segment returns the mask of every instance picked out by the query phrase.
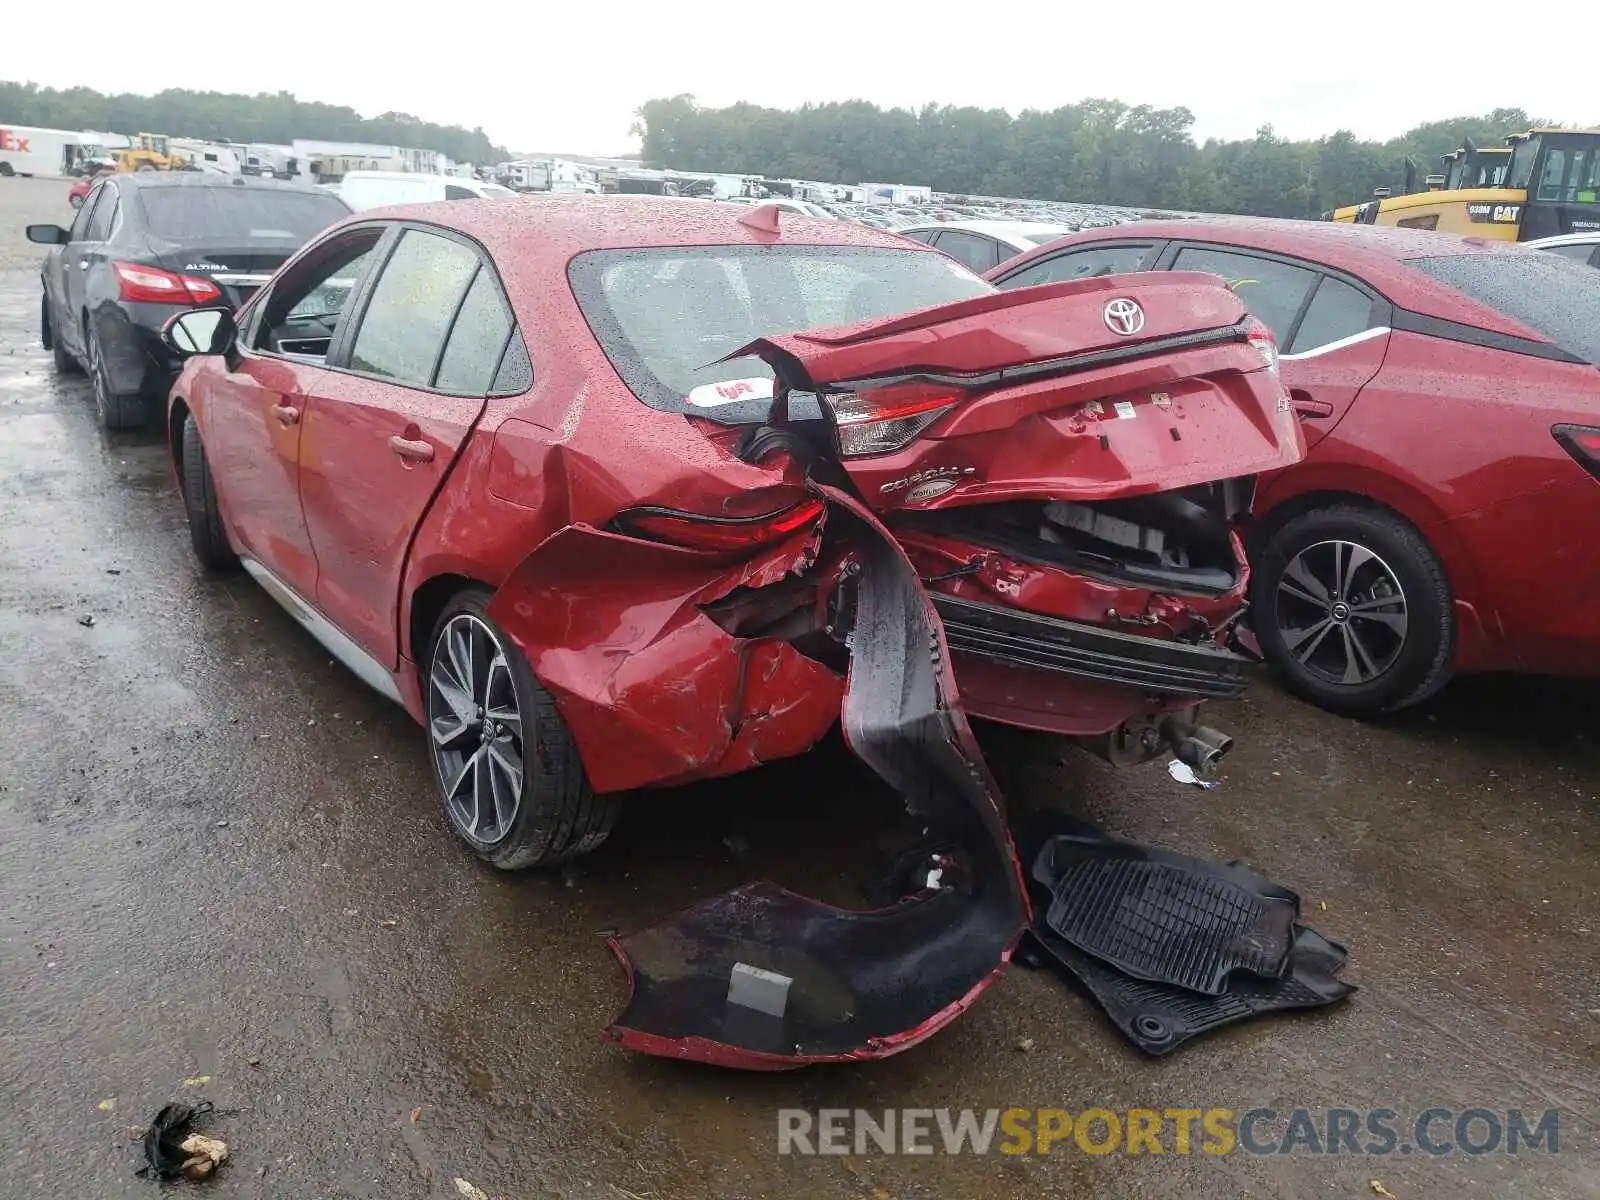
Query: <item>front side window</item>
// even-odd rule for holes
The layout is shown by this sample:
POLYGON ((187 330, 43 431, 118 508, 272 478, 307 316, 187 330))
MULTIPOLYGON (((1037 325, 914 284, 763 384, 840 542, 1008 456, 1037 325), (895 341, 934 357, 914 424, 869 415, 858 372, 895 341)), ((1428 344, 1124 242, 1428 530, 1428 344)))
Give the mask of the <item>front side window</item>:
POLYGON ((117 191, 109 185, 102 185, 80 211, 72 229, 71 240, 90 242, 104 241, 110 227, 112 214, 117 202, 117 191))
POLYGON ((925 249, 836 246, 739 246, 590 251, 575 256, 568 271, 574 295, 605 353, 634 394, 649 406, 671 412, 685 412, 689 391, 704 384, 772 375, 765 363, 755 357, 718 361, 759 337, 854 323, 987 294, 994 288, 957 263, 925 249))
POLYGON ((1008 289, 1076 279, 1126 273, 1138 271, 1147 259, 1155 243, 1146 242, 1133 244, 1092 246, 1033 262, 1001 281, 1001 286, 1008 289))
POLYGON ((445 184, 445 199, 450 200, 472 199, 480 198, 478 193, 468 188, 453 184, 445 184))
POLYGON ((1544 248, 1549 252, 1583 263, 1587 264, 1593 255, 1595 248, 1594 243, 1573 243, 1554 246, 1544 248))
POLYGON ((1507 186, 1518 189, 1528 189, 1532 185, 1534 168, 1543 142, 1542 136, 1532 136, 1514 142, 1512 160, 1507 186))
POLYGON ((442 347, 456 312, 479 264, 478 254, 459 242, 411 228, 403 234, 374 286, 352 346, 349 365, 354 370, 418 386, 430 386, 442 347))
POLYGON ((100 185, 90 193, 79 210, 70 230, 69 240, 73 242, 83 241, 95 208, 111 189, 108 185, 100 185))
POLYGON ((1539 201, 1559 201, 1562 197, 1562 183, 1567 163, 1567 153, 1564 149, 1552 147, 1546 157, 1540 176, 1536 196, 1539 201))
POLYGON ((1318 277, 1314 271, 1273 260, 1227 250, 1190 246, 1180 250, 1171 269, 1205 272, 1224 279, 1253 315, 1271 329, 1280 346, 1285 344, 1296 315, 1318 277))
POLYGON ((313 249, 273 285, 271 293, 260 302, 251 342, 252 349, 304 358, 325 359, 337 333, 349 314, 360 280, 374 258, 383 230, 372 226, 341 235, 313 249))

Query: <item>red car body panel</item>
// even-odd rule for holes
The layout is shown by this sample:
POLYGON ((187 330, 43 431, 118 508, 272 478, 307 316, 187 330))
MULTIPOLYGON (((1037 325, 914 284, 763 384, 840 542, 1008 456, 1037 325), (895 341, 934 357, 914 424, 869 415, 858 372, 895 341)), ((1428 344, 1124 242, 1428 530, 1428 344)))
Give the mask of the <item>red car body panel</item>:
MULTIPOLYGON (((1600 485, 1551 436, 1556 423, 1600 424, 1600 369, 1402 330, 1386 330, 1321 354, 1282 357, 1279 370, 1302 418, 1310 450, 1301 463, 1259 478, 1254 513, 1258 522, 1326 499, 1353 498, 1386 506, 1411 522, 1431 544, 1449 578, 1458 619, 1453 666, 1457 672, 1511 670, 1582 676, 1600 673, 1600 615, 1590 606, 1553 602, 1551 587, 1558 580, 1562 596, 1583 595, 1600 579, 1600 565, 1576 531, 1600 526, 1600 485)), ((1333 269, 1361 281, 1399 309, 1517 338, 1547 342, 1541 333, 1406 264, 1406 258, 1527 253, 1511 244, 1411 230, 1304 222, 1211 218, 1134 224, 1082 232, 1001 265, 989 277, 1004 277, 1043 257, 1097 243, 1154 240, 1266 252, 1333 269)))

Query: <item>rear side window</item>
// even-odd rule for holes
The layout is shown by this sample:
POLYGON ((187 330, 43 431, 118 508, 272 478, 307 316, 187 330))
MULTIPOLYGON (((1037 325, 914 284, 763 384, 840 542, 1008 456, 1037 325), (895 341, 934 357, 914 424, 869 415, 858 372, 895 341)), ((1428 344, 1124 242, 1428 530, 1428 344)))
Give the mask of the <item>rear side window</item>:
POLYGON ((435 365, 458 308, 480 262, 476 253, 456 241, 413 229, 405 231, 377 280, 355 336, 349 364, 352 369, 418 386, 430 386, 435 365))
POLYGON ((451 200, 479 198, 479 194, 468 188, 453 184, 445 184, 445 199, 451 200))
POLYGON ((1250 311, 1271 329, 1280 346, 1284 344, 1300 308, 1319 276, 1311 270, 1251 255, 1200 247, 1184 247, 1176 257, 1171 269, 1206 272, 1222 277, 1250 311))
POLYGON ((482 267, 469 288, 449 335, 434 384, 440 390, 482 395, 490 389, 512 324, 511 317, 490 270, 482 267))
POLYGON ((903 231, 901 235, 931 245, 938 230, 931 230, 922 229, 918 230, 903 231))
POLYGON ((1501 251, 1412 259, 1406 264, 1531 328, 1568 353, 1600 365, 1600 272, 1559 256, 1535 251, 1501 251))
POLYGON ((267 242, 296 247, 349 214, 350 208, 332 193, 260 187, 228 186, 172 186, 138 188, 138 197, 149 233, 158 240, 175 243, 228 242, 267 242))
POLYGON ((1546 247, 1547 252, 1552 253, 1583 263, 1588 263, 1594 255, 1596 247, 1591 243, 1570 243, 1568 244, 1546 247))
POLYGON ((1287 352, 1293 354, 1306 353, 1340 340, 1361 333, 1371 325, 1372 300, 1357 288, 1326 275, 1321 280, 1287 352))
POLYGON ((1092 246, 1032 263, 1001 281, 1000 286, 1007 289, 1037 285, 1067 280, 1133 272, 1139 270, 1155 243, 1146 243, 1109 246, 1092 246))
POLYGON ((948 229, 942 231, 937 243, 937 248, 962 262, 976 273, 983 273, 995 266, 1000 260, 996 243, 991 239, 965 231, 948 229))
POLYGON ((103 242, 109 238, 120 202, 118 191, 107 185, 102 191, 101 197, 95 208, 83 236, 85 241, 94 242, 103 242))

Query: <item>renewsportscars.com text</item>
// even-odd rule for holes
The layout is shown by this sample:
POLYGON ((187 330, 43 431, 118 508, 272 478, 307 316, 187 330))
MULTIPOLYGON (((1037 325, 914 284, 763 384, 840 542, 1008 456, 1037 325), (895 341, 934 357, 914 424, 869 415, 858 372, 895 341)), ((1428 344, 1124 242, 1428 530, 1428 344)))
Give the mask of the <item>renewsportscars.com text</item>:
POLYGON ((781 1155, 949 1154, 1016 1155, 1062 1153, 1148 1155, 1351 1155, 1355 1156, 1554 1153, 1560 1152, 1559 1115, 1555 1110, 1430 1108, 1409 1114, 1390 1108, 1269 1109, 1183 1108, 1110 1110, 1099 1106, 1081 1110, 1017 1107, 1004 1109, 784 1109, 778 1111, 777 1148, 781 1155))

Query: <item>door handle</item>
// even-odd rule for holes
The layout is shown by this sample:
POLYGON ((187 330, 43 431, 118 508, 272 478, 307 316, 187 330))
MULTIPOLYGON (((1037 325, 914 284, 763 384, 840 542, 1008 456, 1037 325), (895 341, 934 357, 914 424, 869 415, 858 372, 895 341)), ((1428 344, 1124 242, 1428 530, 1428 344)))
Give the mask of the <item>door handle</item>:
POLYGON ((299 408, 286 404, 280 403, 272 406, 271 411, 278 421, 285 426, 293 426, 299 422, 301 413, 299 408))
POLYGON ((1333 415, 1334 408, 1332 402, 1314 399, 1303 390, 1295 389, 1290 392, 1292 403, 1296 412, 1303 417, 1325 417, 1333 415))
POLYGON ((395 435, 388 439, 389 447, 403 459, 416 462, 428 462, 433 460, 435 453, 433 445, 425 440, 407 438, 395 435))

